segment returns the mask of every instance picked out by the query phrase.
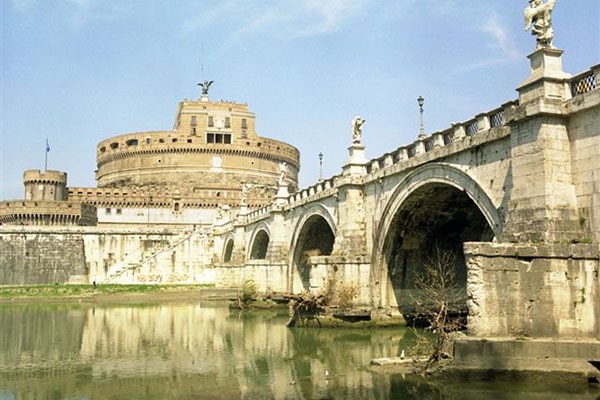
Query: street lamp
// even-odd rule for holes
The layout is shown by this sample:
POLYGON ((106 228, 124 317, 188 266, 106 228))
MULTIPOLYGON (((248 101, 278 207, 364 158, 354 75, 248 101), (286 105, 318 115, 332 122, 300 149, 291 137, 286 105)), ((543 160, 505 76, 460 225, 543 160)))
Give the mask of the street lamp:
POLYGON ((319 156, 319 164, 320 162, 319 171, 319 181, 323 180, 322 179, 322 171, 323 161, 322 163, 323 158, 323 154, 321 151, 318 156, 319 156))
POLYGON ((417 100, 419 106, 420 116, 420 126, 419 139, 422 139, 426 137, 424 130, 423 117, 423 112, 424 98, 420 95, 417 100))

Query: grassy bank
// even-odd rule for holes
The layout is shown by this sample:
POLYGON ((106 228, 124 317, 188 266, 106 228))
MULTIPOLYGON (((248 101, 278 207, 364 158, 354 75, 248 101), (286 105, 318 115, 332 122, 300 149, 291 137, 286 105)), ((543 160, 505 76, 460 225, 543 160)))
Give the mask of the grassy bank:
POLYGON ((119 285, 115 284, 97 285, 73 285, 56 284, 52 285, 0 286, 0 301, 31 300, 76 300, 115 297, 128 297, 174 295, 189 295, 198 293, 204 289, 210 289, 210 286, 200 285, 119 285))

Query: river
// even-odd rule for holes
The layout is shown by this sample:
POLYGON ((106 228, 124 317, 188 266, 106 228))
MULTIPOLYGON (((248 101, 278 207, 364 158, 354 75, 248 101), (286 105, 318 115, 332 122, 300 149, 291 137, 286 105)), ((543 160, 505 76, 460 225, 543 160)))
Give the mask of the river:
POLYGON ((196 302, 138 305, 46 304, 0 304, 0 400, 50 399, 54 400, 129 399, 176 399, 189 400, 212 399, 471 399, 483 400, 500 399, 600 399, 600 390, 594 386, 557 388, 542 382, 482 383, 446 382, 386 373, 368 367, 371 359, 396 355, 413 344, 412 331, 403 328, 367 329, 289 329, 285 327, 287 316, 284 311, 241 312, 215 302, 196 302))

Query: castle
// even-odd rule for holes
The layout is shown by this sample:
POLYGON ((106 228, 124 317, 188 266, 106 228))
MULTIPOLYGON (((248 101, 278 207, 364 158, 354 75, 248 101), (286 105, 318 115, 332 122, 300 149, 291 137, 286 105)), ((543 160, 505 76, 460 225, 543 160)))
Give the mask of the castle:
POLYGON ((0 202, 0 224, 9 225, 104 226, 162 226, 172 228, 209 227, 218 216, 241 208, 254 209, 270 204, 281 185, 294 192, 297 188, 299 166, 299 150, 287 143, 259 136, 255 130, 255 114, 249 111, 247 105, 228 101, 211 101, 207 95, 211 82, 203 82, 201 98, 194 100, 184 99, 178 106, 173 130, 126 133, 103 140, 96 147, 97 168, 96 175, 97 188, 67 187, 67 176, 66 172, 30 170, 24 172, 25 199, 0 202))

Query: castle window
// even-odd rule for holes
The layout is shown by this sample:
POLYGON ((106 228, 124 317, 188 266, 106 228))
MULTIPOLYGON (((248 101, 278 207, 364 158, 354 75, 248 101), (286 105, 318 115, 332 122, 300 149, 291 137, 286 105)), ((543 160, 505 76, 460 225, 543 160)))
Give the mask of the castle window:
POLYGON ((159 141, 159 143, 163 143, 166 141, 164 139, 160 138, 159 141))
POLYGON ((172 143, 175 143, 179 140, 177 138, 173 138, 172 141, 172 143))
POLYGON ((118 215, 122 214, 122 209, 118 209, 120 208, 116 209, 116 214, 118 215))
POLYGON ((148 146, 151 142, 151 138, 150 137, 147 137, 145 138, 145 142, 148 146))
POLYGON ((190 134, 193 136, 196 136, 196 127, 192 127, 191 130, 190 134))
POLYGON ((108 215, 112 214, 111 213, 111 208, 106 208, 105 213, 108 215))
POLYGON ((104 153, 105 151, 106 153, 106 148, 107 147, 103 146, 100 148, 100 152, 104 153))
POLYGON ((247 129, 247 122, 246 118, 242 118, 241 123, 241 128, 243 129, 247 129))
POLYGON ((114 142, 110 144, 110 148, 113 149, 113 150, 118 148, 119 146, 120 145, 116 142, 114 142))
POLYGON ((208 127, 214 127, 214 120, 213 116, 208 116, 208 127))
POLYGON ((193 115, 192 117, 191 115, 191 120, 190 125, 192 126, 196 126, 197 124, 197 119, 195 115, 193 115))
POLYGON ((231 128, 231 122, 230 117, 225 117, 225 128, 231 128))
POLYGON ((212 133, 207 133, 206 142, 208 143, 227 144, 231 144, 231 134, 214 133, 210 132, 212 133))
POLYGON ((126 145, 129 146, 137 146, 138 144, 138 140, 136 139, 131 139, 127 141, 126 140, 126 145))

